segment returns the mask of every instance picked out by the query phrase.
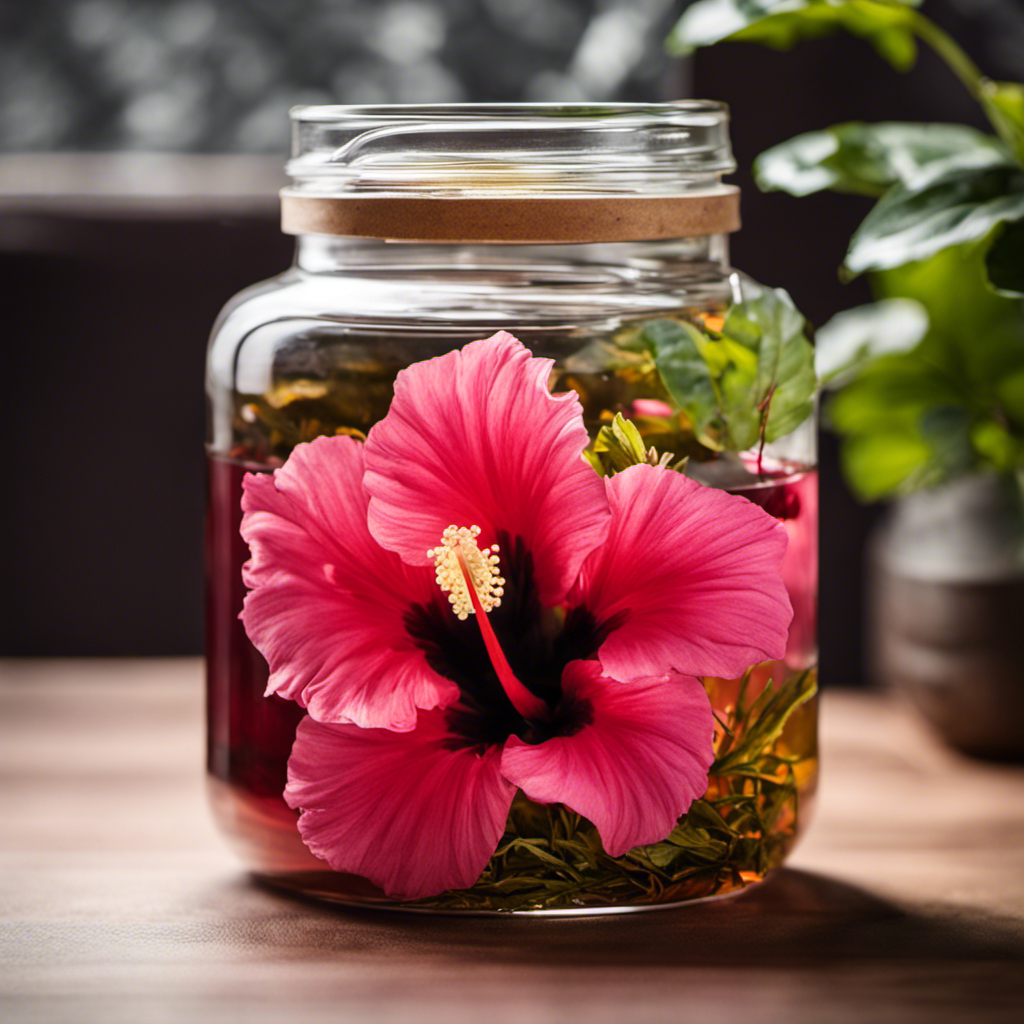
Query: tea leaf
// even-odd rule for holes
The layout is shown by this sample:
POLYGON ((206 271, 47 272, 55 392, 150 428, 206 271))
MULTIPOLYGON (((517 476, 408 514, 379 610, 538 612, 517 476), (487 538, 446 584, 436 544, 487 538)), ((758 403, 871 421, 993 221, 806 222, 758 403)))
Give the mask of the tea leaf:
POLYGON ((476 885, 409 904, 432 908, 500 911, 579 908, 630 901, 655 903, 683 900, 743 887, 753 877, 759 877, 779 863, 794 839, 799 819, 795 766, 800 758, 773 749, 792 712, 814 694, 814 671, 799 674, 776 690, 770 685, 746 711, 739 702, 728 714, 727 727, 744 752, 733 771, 722 769, 728 758, 720 758, 713 767, 708 796, 694 801, 672 832, 661 842, 637 848, 618 858, 608 856, 592 823, 561 805, 534 804, 520 793, 512 803, 505 834, 476 885))
MULTIPOLYGON (((751 298, 730 308, 723 327, 723 335, 735 339, 756 355, 756 372, 750 397, 760 415, 759 432, 770 442, 789 433, 811 414, 817 382, 814 366, 814 349, 805 336, 805 321, 785 290, 765 288, 751 298)), ((758 438, 756 434, 746 447, 752 446, 758 438)))
POLYGON ((753 295, 729 308, 720 332, 675 320, 659 320, 647 323, 638 338, 650 352, 667 393, 692 424, 699 441, 711 450, 746 451, 762 440, 771 441, 791 432, 811 414, 817 383, 814 367, 814 350, 804 334, 805 321, 785 291, 756 287, 753 295))
POLYGON ((690 421, 698 438, 712 446, 717 446, 710 432, 718 414, 720 403, 706 349, 707 337, 689 322, 663 320, 652 322, 645 327, 642 336, 653 352, 658 373, 669 395, 690 421))
POLYGON ((756 759, 763 756, 766 747, 780 735, 790 715, 817 692, 816 676, 812 669, 790 678, 775 691, 770 683, 751 708, 742 739, 724 758, 717 759, 712 765, 710 775, 726 774, 741 767, 744 773, 749 773, 748 765, 756 765, 756 759))

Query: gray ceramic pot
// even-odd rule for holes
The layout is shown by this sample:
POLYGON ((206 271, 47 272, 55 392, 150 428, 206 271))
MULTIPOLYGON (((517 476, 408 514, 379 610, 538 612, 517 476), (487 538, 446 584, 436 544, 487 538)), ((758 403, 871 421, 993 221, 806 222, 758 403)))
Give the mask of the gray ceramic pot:
POLYGON ((1020 490, 1009 480, 981 475, 912 495, 897 502, 873 543, 870 624, 875 665, 882 681, 907 696, 948 743, 967 753, 990 758, 1024 759, 1024 514, 1020 490))

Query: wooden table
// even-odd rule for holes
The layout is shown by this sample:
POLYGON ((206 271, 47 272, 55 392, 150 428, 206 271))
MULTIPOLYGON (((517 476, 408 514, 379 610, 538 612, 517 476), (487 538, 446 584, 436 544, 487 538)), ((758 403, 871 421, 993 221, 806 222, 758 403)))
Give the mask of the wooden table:
POLYGON ((1024 1021, 1024 769, 969 763, 936 746, 903 709, 878 696, 827 693, 823 712, 824 781, 816 821, 786 870, 733 901, 624 917, 558 920, 430 918, 328 909, 283 897, 251 883, 216 836, 205 812, 202 778, 201 665, 198 661, 5 662, 0 695, 2 986, 5 1022, 273 1022, 322 1024, 327 1021, 639 1024, 646 1022, 777 1024, 1024 1021))

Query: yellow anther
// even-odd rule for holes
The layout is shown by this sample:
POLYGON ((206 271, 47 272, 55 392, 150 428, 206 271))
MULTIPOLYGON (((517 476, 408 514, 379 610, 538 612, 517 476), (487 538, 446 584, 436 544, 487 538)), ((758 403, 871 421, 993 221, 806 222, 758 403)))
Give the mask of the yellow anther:
POLYGON ((448 593, 453 612, 462 621, 475 610, 468 587, 473 586, 485 613, 500 605, 505 581, 499 574, 498 544, 483 548, 478 548, 477 539, 481 531, 478 526, 458 527, 451 525, 444 531, 441 544, 426 553, 435 560, 436 580, 442 591, 448 593))

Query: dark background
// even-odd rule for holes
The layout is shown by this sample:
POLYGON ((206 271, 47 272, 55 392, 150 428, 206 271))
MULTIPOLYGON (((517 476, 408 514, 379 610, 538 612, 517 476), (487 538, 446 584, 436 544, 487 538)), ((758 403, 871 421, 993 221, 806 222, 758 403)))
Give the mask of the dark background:
MULTIPOLYGON (((282 270, 291 258, 291 241, 278 233, 272 188, 287 147, 287 109, 292 103, 715 98, 731 104, 745 227, 733 240, 734 263, 763 282, 786 287, 813 322, 869 298, 865 282, 841 285, 836 274, 848 237, 867 209, 864 199, 826 194, 801 200, 758 193, 747 172, 756 153, 795 134, 844 120, 946 120, 985 126, 975 106, 940 62, 925 51, 912 74, 898 76, 861 41, 840 36, 803 45, 788 55, 727 43, 685 62, 664 58, 659 43, 686 3, 672 0, 473 0, 376 2, 103 0, 0 3, 0 280, 3 290, 4 436, 6 454, 3 652, 12 655, 170 655, 199 653, 202 640, 203 366, 206 337, 219 307, 238 289, 282 270), (224 202, 188 184, 217 163, 132 163, 138 152, 269 154, 266 159, 217 169, 224 202), (93 163, 46 156, 61 151, 128 154, 93 163)), ((861 637, 864 540, 881 510, 856 506, 838 478, 834 441, 822 436, 822 668, 827 684, 858 685, 865 679, 861 637)), ((1024 6, 1017 0, 929 0, 923 9, 958 37, 991 76, 1024 79, 1024 6)))

